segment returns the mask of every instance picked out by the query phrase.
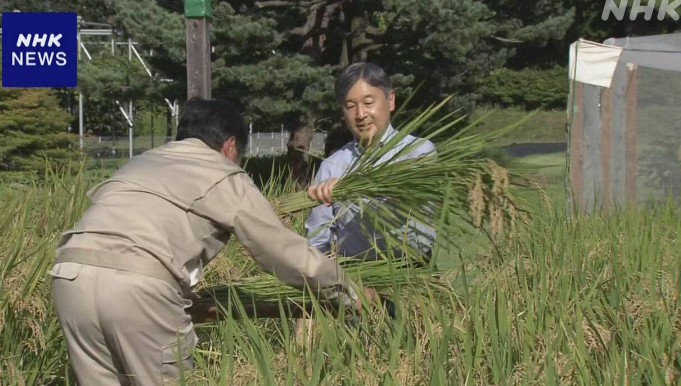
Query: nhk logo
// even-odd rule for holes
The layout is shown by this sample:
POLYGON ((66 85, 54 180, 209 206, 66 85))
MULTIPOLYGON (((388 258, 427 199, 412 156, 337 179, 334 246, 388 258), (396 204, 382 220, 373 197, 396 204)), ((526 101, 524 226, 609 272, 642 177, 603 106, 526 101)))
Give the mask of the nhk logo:
POLYGON ((77 18, 75 13, 2 13, 2 87, 75 87, 77 80, 77 18))
MULTIPOLYGON (((629 0, 620 0, 618 5, 614 0, 606 0, 602 15, 602 20, 607 21, 612 13, 619 22, 624 19, 629 0)), ((639 14, 643 14, 646 21, 650 21, 656 9, 657 0, 648 0, 647 5, 642 5, 642 0, 634 0, 633 4, 631 7, 629 17, 631 21, 635 21, 639 14)), ((657 18, 660 22, 668 16, 677 21, 681 18, 676 10, 681 6, 681 0, 676 0, 670 3, 670 0, 661 0, 657 13, 657 18)))

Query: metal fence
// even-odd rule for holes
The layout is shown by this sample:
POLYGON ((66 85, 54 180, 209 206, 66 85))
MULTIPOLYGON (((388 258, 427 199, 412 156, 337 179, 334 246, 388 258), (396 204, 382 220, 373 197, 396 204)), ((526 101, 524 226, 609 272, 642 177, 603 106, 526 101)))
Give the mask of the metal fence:
MULTIPOLYGON (((83 139, 83 151, 91 157, 107 159, 116 158, 125 158, 129 157, 130 151, 130 145, 129 138, 123 136, 114 137, 85 136, 83 139)), ((276 132, 272 133, 250 133, 249 144, 246 152, 246 156, 268 156, 282 154, 287 151, 287 144, 290 134, 289 132, 276 132)), ((158 136, 154 137, 148 136, 133 137, 133 155, 138 155, 146 151, 164 144, 173 140, 173 137, 158 136)), ((324 145, 326 133, 315 133, 311 145, 310 152, 323 153, 324 145)))
MULTIPOLYGON (((272 155, 284 153, 287 151, 287 145, 290 133, 285 131, 283 132, 259 133, 252 133, 250 136, 247 155, 260 156, 272 155)), ((323 133, 315 133, 310 147, 310 152, 323 152, 325 141, 327 134, 323 133)))

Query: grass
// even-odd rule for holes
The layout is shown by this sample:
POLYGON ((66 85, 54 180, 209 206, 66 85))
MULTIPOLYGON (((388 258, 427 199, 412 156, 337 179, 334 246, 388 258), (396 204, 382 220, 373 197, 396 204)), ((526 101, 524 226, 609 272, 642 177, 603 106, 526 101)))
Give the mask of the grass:
MULTIPOLYGON (((561 143, 567 141, 566 128, 567 114, 562 110, 553 110, 549 111, 541 111, 507 135, 496 141, 495 144, 500 146, 525 143, 561 143)), ((500 109, 486 119, 477 126, 474 132, 478 133, 487 133, 507 125, 512 122, 516 122, 523 118, 528 112, 518 109, 500 109)), ((475 113, 476 116, 482 116, 490 111, 480 107, 475 113)))
MULTIPOLYGON (((565 184, 566 162, 566 156, 564 152, 559 153, 541 154, 531 155, 517 159, 513 166, 520 169, 529 169, 527 175, 541 187, 557 210, 564 210, 567 198, 565 184)), ((521 196, 530 202, 530 206, 535 207, 543 205, 544 199, 537 191, 522 192, 521 196)))
MULTIPOLYGON (((450 273, 460 285, 446 300, 425 295, 393 294, 398 314, 392 320, 379 308, 358 317, 334 317, 318 309, 308 340, 296 340, 290 318, 266 320, 228 317, 220 322, 197 327, 202 341, 195 353, 196 369, 186 372, 186 385, 257 384, 311 385, 468 384, 678 384, 681 367, 680 347, 681 311, 678 306, 681 275, 678 259, 680 226, 679 210, 671 203, 644 212, 626 208, 614 214, 569 218, 559 207, 562 165, 534 171, 554 200, 552 209, 538 198, 533 222, 499 245, 482 247, 479 253, 460 252, 438 257, 443 263, 457 261, 461 270, 450 273)), ((38 184, 2 188, 0 194, 6 208, 0 216, 0 384, 73 385, 62 335, 54 318, 45 271, 49 268, 58 234, 77 220, 87 204, 83 194, 101 175, 53 175, 38 184)), ((258 272, 237 243, 231 243, 207 273, 206 286, 258 272)), ((524 163, 543 167, 562 159, 560 154, 527 157, 524 163)), ((301 231, 303 215, 285 220, 291 228, 301 231)), ((242 308, 234 302, 237 316, 242 308)))

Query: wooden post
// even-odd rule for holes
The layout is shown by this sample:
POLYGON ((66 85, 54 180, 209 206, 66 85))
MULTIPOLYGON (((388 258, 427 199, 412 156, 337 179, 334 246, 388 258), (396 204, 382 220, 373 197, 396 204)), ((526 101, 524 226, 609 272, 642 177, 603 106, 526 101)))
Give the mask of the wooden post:
POLYGON ((79 149, 83 151, 84 141, 84 96, 82 92, 79 92, 79 149))
POLYGON ((628 79, 626 93, 626 136, 625 195, 625 199, 628 204, 634 206, 637 204, 637 184, 636 186, 638 160, 637 155, 638 106, 638 65, 627 65, 627 77, 628 79))
POLYGON ((601 166, 602 172, 601 193, 603 207, 606 211, 617 205, 613 204, 614 198, 612 192, 611 167, 613 132, 614 91, 612 87, 603 89, 601 100, 601 166))
POLYGON ((584 127, 585 123, 584 84, 579 82, 574 82, 574 101, 572 123, 570 129, 570 147, 569 152, 570 154, 569 183, 572 207, 569 209, 574 213, 578 212, 574 208, 584 211, 585 207, 583 186, 584 162, 584 127))
MULTIPOLYGON (((129 124, 129 158, 132 158, 134 155, 134 132, 133 121, 133 101, 129 100, 128 110, 129 124)), ((128 54, 129 62, 133 61, 132 60, 132 40, 129 36, 128 41, 128 54)))
MULTIPOLYGON (((79 90, 79 148, 82 152, 84 143, 84 117, 83 110, 84 106, 83 101, 83 93, 79 90)), ((79 30, 77 35, 78 53, 78 62, 81 58, 81 35, 79 30)))
POLYGON ((128 105, 129 131, 129 158, 132 158, 134 155, 134 142, 133 111, 133 102, 134 101, 130 100, 128 105))
POLYGON ((152 111, 150 118, 151 124, 150 122, 151 140, 151 147, 153 150, 154 146, 154 118, 156 110, 155 109, 155 104, 152 99, 151 106, 151 113, 152 111))
POLYGON ((211 57, 210 32, 211 0, 185 0, 186 38, 187 66, 187 85, 188 99, 195 97, 200 97, 206 99, 211 99, 211 57))

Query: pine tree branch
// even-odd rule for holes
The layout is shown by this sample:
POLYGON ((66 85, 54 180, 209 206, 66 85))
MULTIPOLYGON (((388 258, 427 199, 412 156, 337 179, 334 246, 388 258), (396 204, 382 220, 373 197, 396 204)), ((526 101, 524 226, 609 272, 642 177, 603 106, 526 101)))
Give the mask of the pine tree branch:
POLYGON ((376 43, 372 44, 362 44, 354 48, 357 50, 357 54, 365 54, 379 49, 387 45, 384 43, 376 43))
POLYGON ((256 1, 255 6, 260 9, 271 8, 284 7, 288 7, 309 8, 317 4, 327 2, 327 0, 321 0, 302 2, 298 1, 282 0, 267 0, 265 1, 256 1))
POLYGON ((271 0, 267 1, 257 1, 255 2, 255 6, 261 9, 267 8, 282 7, 298 6, 302 5, 301 3, 293 1, 279 0, 271 0))
POLYGON ((296 27, 286 32, 290 35, 303 36, 306 34, 305 29, 304 27, 296 27))
POLYGON ((525 42, 520 40, 514 39, 504 38, 493 35, 491 37, 496 40, 504 43, 517 44, 522 44, 525 42))
POLYGON ((377 37, 381 36, 385 36, 387 31, 383 31, 380 29, 376 27, 369 25, 365 25, 364 29, 367 34, 368 35, 377 37))

